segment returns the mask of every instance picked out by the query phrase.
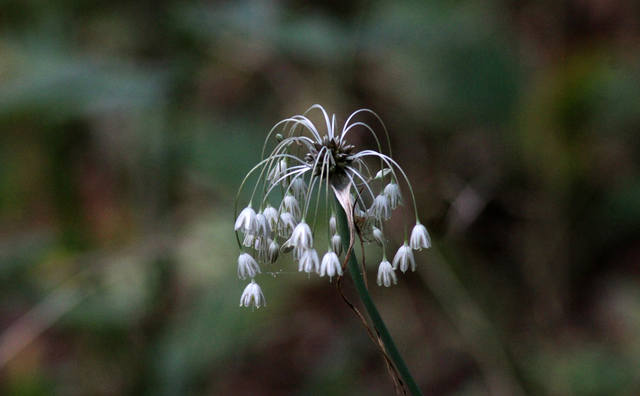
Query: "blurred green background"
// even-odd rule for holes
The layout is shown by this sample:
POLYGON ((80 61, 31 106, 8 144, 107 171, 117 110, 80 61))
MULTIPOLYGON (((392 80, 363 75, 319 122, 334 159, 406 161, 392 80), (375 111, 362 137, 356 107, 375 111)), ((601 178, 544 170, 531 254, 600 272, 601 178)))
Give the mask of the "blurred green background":
MULTIPOLYGON (((377 110, 390 129, 395 157, 414 181, 423 220, 434 238, 435 248, 417 255, 419 270, 402 277, 393 289, 374 288, 374 297, 413 373, 427 395, 638 395, 640 389, 640 5, 633 0, 509 1, 231 1, 1 0, 0 5, 0 395, 387 395, 393 389, 379 354, 356 319, 326 280, 290 272, 260 281, 270 305, 255 311, 237 308, 244 283, 236 278, 237 255, 230 212, 240 179, 258 159, 263 138, 274 123, 319 102, 341 119, 359 107, 377 110)), ((368 261, 372 280, 379 258, 373 252, 368 261)))

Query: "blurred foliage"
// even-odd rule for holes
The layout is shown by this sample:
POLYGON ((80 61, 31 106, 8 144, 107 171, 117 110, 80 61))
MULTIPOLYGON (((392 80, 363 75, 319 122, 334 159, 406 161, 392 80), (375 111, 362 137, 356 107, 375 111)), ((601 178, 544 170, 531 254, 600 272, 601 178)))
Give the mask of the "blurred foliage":
MULTIPOLYGON (((277 121, 319 102, 341 117, 361 106, 377 110, 391 131, 395 156, 414 180, 423 220, 430 228, 437 247, 419 257, 419 269, 390 290, 374 289, 375 297, 415 376, 428 395, 630 395, 640 393, 640 149, 637 137, 640 126, 640 7, 633 1, 385 1, 324 2, 280 1, 78 1, 2 0, 0 8, 0 395, 186 394, 389 394, 392 388, 379 355, 335 291, 325 280, 298 275, 291 266, 262 284, 270 306, 253 312, 236 308, 243 283, 235 278, 236 247, 231 227, 232 200, 243 175, 258 158, 266 132, 277 121)), ((366 257, 372 273, 380 252, 370 248, 366 257)))

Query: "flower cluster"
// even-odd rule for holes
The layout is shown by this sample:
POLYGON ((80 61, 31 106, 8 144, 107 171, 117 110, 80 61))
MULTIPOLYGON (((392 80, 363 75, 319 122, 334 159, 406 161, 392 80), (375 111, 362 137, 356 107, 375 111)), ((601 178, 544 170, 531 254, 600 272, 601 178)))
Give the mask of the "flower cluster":
POLYGON ((335 114, 331 118, 320 105, 314 105, 303 114, 284 119, 275 125, 268 134, 264 144, 262 159, 245 177, 238 192, 238 198, 244 187, 253 176, 257 174, 248 205, 236 214, 235 229, 240 250, 237 273, 240 279, 251 279, 240 298, 240 305, 259 307, 266 304, 263 293, 254 278, 261 273, 261 265, 273 264, 282 254, 290 254, 298 264, 298 271, 330 278, 343 276, 343 266, 340 259, 343 253, 343 238, 349 239, 349 235, 340 235, 337 229, 336 210, 351 210, 350 224, 365 242, 377 242, 382 248, 382 257, 377 276, 377 284, 388 287, 397 282, 396 269, 405 272, 410 268, 414 271, 416 266, 413 251, 431 247, 430 238, 425 226, 420 223, 412 187, 404 171, 391 157, 390 140, 386 128, 376 113, 367 109, 357 110, 348 117, 341 130, 337 131, 335 114), (384 224, 403 201, 399 183, 405 183, 411 196, 415 218, 415 223, 409 237, 397 251, 391 263, 386 259, 386 240, 383 232, 384 224), (346 139, 357 130, 370 134, 377 145, 377 150, 357 150, 346 139), (366 113, 376 118, 384 131, 389 153, 384 155, 379 137, 370 125, 356 119, 366 113), (317 227, 326 227, 328 246, 321 259, 314 242, 314 233, 317 227), (307 117, 311 111, 319 111, 327 130, 323 132, 307 117), (350 205, 337 208, 335 200, 329 196, 346 191, 350 205), (273 146, 266 156, 268 144, 273 146), (318 215, 327 212, 327 217, 318 215))

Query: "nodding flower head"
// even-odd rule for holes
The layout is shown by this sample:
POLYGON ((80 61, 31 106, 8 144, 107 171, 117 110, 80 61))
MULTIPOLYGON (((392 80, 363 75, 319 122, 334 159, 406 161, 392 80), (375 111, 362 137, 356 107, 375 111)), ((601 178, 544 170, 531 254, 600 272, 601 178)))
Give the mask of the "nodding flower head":
POLYGON ((385 259, 383 259, 379 266, 377 277, 377 284, 380 286, 384 285, 385 287, 389 287, 393 284, 397 284, 397 277, 395 273, 394 269, 390 263, 385 259))
POLYGON ((343 272, 342 271, 341 264, 338 256, 334 251, 329 250, 323 257, 321 264, 319 275, 322 277, 326 275, 331 279, 335 275, 341 276, 343 272))
POLYGON ((319 274, 320 266, 318 252, 314 249, 305 249, 301 254, 299 260, 299 271, 303 271, 307 273, 315 272, 319 274))
POLYGON ((306 194, 307 186, 303 178, 299 177, 294 179, 291 183, 291 190, 293 194, 297 201, 303 201, 306 194))
POLYGON ((286 194, 282 201, 282 206, 285 211, 292 214, 292 216, 296 219, 300 219, 300 208, 298 202, 298 201, 294 196, 290 194, 286 194))
POLYGON ((290 235, 296 227, 296 222, 293 216, 289 212, 285 212, 280 214, 280 221, 278 225, 279 227, 280 235, 283 237, 290 235))
POLYGON ((260 268, 255 260, 252 256, 247 253, 242 253, 238 258, 238 274, 239 278, 244 279, 247 277, 254 278, 256 274, 261 272, 260 268))
POLYGON ((279 255, 280 250, 280 246, 279 245, 276 241, 272 240, 269 243, 268 251, 268 255, 267 255, 269 262, 270 263, 274 263, 277 259, 279 255))
POLYGON ((383 194, 378 194, 380 195, 376 196, 370 209, 371 215, 379 220, 386 220, 390 218, 391 214, 391 208, 387 196, 383 194))
POLYGON ((332 214, 329 219, 329 230, 330 234, 336 234, 337 232, 337 222, 336 218, 334 214, 332 214))
POLYGON ((400 202, 401 198, 401 195, 399 187, 396 183, 391 182, 385 186, 384 190, 384 194, 388 201, 389 205, 392 210, 396 208, 400 202))
POLYGON ((338 256, 340 256, 342 252, 342 240, 339 234, 334 234, 331 238, 330 242, 332 251, 338 256))
POLYGON ((253 208, 249 205, 241 211, 236 220, 234 229, 235 228, 236 231, 240 230, 248 234, 254 233, 257 227, 256 218, 256 214, 253 208))
POLYGON ((295 227, 291 236, 291 243, 293 247, 301 250, 311 248, 313 245, 313 238, 311 229, 307 223, 304 220, 295 227))
POLYGON ((263 210, 263 214, 268 223, 271 230, 276 230, 278 225, 278 220, 279 216, 278 212, 275 208, 270 205, 266 205, 268 206, 263 210))
POLYGON ((431 244, 430 236, 425 226, 418 221, 411 232, 410 243, 411 248, 415 250, 422 250, 422 248, 430 248, 431 244))
POLYGON ((373 238, 379 245, 383 246, 385 241, 384 235, 380 229, 374 226, 372 229, 372 234, 373 238))
POLYGON ((255 232, 257 236, 265 239, 270 237, 271 231, 271 227, 266 217, 263 213, 258 213, 256 216, 256 228, 255 232))
POLYGON ((398 268, 398 266, 403 273, 407 271, 410 265, 412 271, 415 271, 415 261, 414 257, 413 252, 406 242, 398 250, 393 260, 393 268, 394 270, 398 268))
POLYGON ((258 308, 262 306, 266 306, 266 300, 259 285, 252 279, 250 283, 246 286, 241 296, 240 302, 240 306, 250 307, 251 306, 258 308))
POLYGON ((391 156, 390 137, 379 116, 368 108, 354 111, 339 128, 335 115, 330 116, 321 105, 313 105, 305 113, 287 118, 277 123, 267 135, 260 162, 250 170, 241 185, 237 196, 235 229, 239 247, 243 251, 238 260, 238 274, 240 278, 252 278, 241 297, 241 306, 264 306, 262 291, 253 278, 261 274, 260 265, 276 262, 279 257, 292 252, 300 271, 333 277, 342 275, 342 266, 339 258, 345 237, 349 243, 349 234, 338 234, 335 214, 338 209, 350 212, 347 217, 349 232, 356 232, 364 242, 378 242, 385 257, 387 239, 383 236, 384 223, 398 212, 403 216, 412 211, 416 221, 409 239, 398 251, 392 265, 384 258, 378 272, 378 284, 388 286, 397 281, 394 269, 399 267, 402 272, 415 267, 412 249, 417 250, 430 246, 430 239, 425 227, 418 220, 417 207, 412 187, 405 172, 391 156), (313 247, 317 231, 326 236, 329 248, 320 262, 318 253, 313 247), (376 143, 372 149, 362 149, 349 142, 356 132, 376 143), (237 213, 239 199, 246 186, 250 193, 249 204, 237 213), (401 189, 411 198, 411 210, 396 209, 403 202, 401 189), (314 113, 320 122, 311 121, 314 113), (375 121, 369 125, 366 118, 375 121))

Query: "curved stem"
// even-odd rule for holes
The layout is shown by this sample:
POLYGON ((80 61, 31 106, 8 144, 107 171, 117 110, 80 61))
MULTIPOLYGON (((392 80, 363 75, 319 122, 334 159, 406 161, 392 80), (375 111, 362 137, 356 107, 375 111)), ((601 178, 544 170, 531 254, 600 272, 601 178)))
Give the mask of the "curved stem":
MULTIPOLYGON (((363 277, 355 255, 351 253, 348 264, 349 273, 354 283, 357 292, 364 305, 372 323, 379 334, 382 341, 387 352, 410 391, 414 396, 423 395, 410 373, 408 368, 394 342, 365 285, 363 277)), ((342 235, 350 235, 347 217, 342 206, 339 205, 337 212, 342 235)), ((342 240, 345 251, 349 248, 350 240, 346 237, 342 240)))

